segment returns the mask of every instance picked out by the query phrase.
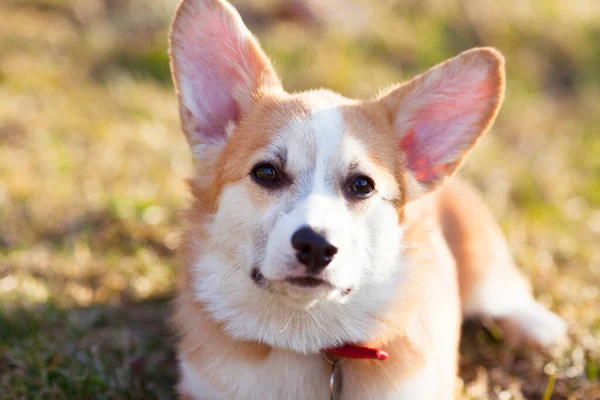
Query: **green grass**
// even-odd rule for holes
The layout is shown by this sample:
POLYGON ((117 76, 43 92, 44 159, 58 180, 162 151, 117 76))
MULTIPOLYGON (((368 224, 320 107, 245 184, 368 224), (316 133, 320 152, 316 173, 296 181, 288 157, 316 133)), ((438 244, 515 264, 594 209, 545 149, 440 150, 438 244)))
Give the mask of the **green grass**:
MULTIPOLYGON (((4 0, 0 5, 0 395, 1 399, 131 399, 172 398, 176 373, 167 316, 177 274, 178 214, 189 201, 184 179, 191 174, 189 151, 179 128, 176 99, 169 79, 166 39, 176 0, 4 0)), ((546 0, 505 3, 488 0, 387 2, 354 1, 340 6, 337 0, 322 2, 326 7, 316 13, 316 21, 282 18, 282 0, 236 1, 270 56, 289 91, 328 86, 350 96, 371 96, 382 86, 405 79, 471 46, 497 46, 507 58, 508 84, 506 102, 493 129, 475 150, 463 171, 480 189, 498 217, 522 268, 531 278, 540 300, 561 314, 570 324, 571 345, 548 354, 507 347, 493 323, 468 324, 462 346, 461 371, 464 399, 600 399, 600 249, 600 31, 600 10, 594 0, 571 1, 546 0)))
POLYGON ((67 310, 58 308, 49 303, 38 305, 29 310, 8 310, 0 321, 2 337, 0 365, 6 373, 0 378, 3 398, 74 399, 128 399, 133 398, 162 399, 171 397, 176 375, 173 366, 172 342, 162 324, 157 324, 156 319, 166 319, 165 301, 148 301, 124 306, 97 305, 86 307, 77 307, 67 310))

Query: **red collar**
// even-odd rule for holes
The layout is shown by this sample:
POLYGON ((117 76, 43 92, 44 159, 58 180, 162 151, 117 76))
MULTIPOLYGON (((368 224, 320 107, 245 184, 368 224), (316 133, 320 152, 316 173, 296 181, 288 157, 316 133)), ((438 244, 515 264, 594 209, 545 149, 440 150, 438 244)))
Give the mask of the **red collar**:
POLYGON ((326 354, 344 358, 363 359, 373 359, 382 361, 388 359, 388 353, 384 351, 377 348, 347 344, 342 346, 333 348, 328 348, 321 351, 326 354))

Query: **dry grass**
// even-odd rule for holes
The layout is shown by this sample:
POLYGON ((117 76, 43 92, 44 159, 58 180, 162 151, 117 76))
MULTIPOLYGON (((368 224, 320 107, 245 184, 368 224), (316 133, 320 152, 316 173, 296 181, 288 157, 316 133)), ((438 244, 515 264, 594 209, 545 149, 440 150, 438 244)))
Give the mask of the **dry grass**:
MULTIPOLYGON (((185 207, 188 198, 183 180, 191 173, 188 150, 180 130, 168 69, 165 38, 176 0, 3 0, 0 9, 0 396, 9 399, 83 399, 170 398, 175 377, 170 337, 165 326, 166 300, 172 294, 177 265, 173 255, 177 240, 177 212, 185 207)), ((507 347, 492 322, 469 325, 463 342, 462 373, 465 399, 600 399, 599 369, 600 357, 600 137, 600 5, 596 0, 555 0, 496 2, 490 0, 436 1, 324 2, 326 7, 311 17, 277 0, 236 2, 272 57, 289 90, 328 86, 351 96, 371 95, 380 86, 406 78, 462 50, 478 45, 494 45, 506 54, 508 69, 508 97, 496 125, 466 165, 465 172, 481 189, 501 221, 520 264, 532 279, 539 298, 569 321, 573 344, 549 354, 507 347), (552 394, 544 397, 551 374, 556 378, 552 394)))

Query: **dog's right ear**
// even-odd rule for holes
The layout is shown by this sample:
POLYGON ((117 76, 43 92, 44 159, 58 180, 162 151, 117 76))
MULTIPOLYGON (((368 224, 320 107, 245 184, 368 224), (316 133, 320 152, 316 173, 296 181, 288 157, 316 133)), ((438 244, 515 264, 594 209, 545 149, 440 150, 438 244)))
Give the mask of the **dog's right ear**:
POLYGON ((264 91, 281 90, 281 84, 267 57, 234 8, 223 0, 183 0, 179 6, 173 24, 170 37, 170 52, 172 73, 179 100, 182 128, 192 148, 225 142, 232 126, 264 91))

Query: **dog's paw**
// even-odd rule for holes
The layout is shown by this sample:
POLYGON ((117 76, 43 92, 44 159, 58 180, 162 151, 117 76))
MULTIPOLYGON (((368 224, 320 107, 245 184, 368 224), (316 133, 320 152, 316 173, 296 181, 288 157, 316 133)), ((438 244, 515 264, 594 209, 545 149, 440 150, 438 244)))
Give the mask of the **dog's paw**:
POLYGON ((507 340, 512 343, 519 344, 524 342, 533 344, 542 347, 546 347, 565 344, 568 340, 567 335, 567 325, 565 321, 556 314, 550 311, 533 299, 520 308, 498 319, 507 340))

